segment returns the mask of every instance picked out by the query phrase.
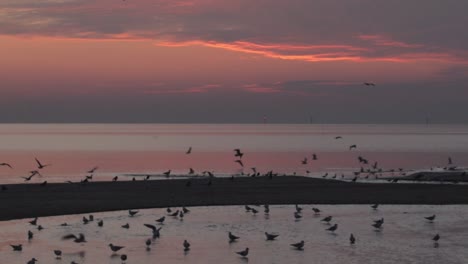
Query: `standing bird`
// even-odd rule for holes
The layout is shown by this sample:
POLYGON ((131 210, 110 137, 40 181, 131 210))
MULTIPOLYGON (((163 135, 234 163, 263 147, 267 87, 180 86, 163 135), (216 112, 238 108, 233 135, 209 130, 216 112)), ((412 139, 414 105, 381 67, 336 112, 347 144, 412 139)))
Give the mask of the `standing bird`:
POLYGON ((165 172, 162 174, 166 176, 164 177, 169 177, 171 173, 171 170, 169 170, 165 172))
POLYGON ((36 225, 37 223, 38 218, 37 217, 32 220, 28 222, 32 225, 36 225))
POLYGON ((378 210, 377 209, 379 205, 380 204, 375 204, 370 207, 374 210, 378 210))
POLYGON ((342 136, 336 136, 335 139, 342 139, 342 136))
POLYGON ((245 250, 237 252, 235 253, 245 258, 248 256, 249 252, 249 248, 246 248, 245 250))
POLYGON ((122 228, 129 229, 130 227, 129 223, 125 223, 127 224, 121 226, 122 228))
POLYGON ((118 246, 114 245, 111 243, 108 245, 113 252, 116 252, 124 248, 124 246, 118 246))
POLYGON ((136 210, 129 210, 128 212, 130 217, 132 217, 138 213, 140 211, 136 210))
POLYGON ((145 242, 146 246, 146 248, 149 252, 150 248, 150 247, 152 243, 151 239, 148 238, 145 242))
POLYGON ((329 223, 332 219, 334 217, 330 216, 326 216, 328 217, 323 218, 321 221, 329 223))
POLYGON ((54 250, 54 253, 57 259, 60 259, 62 254, 62 251, 60 250, 54 250))
POLYGON ((33 258, 26 263, 28 264, 35 264, 38 260, 34 258, 33 258))
POLYGON ((435 220, 436 216, 435 213, 434 215, 426 217, 423 217, 430 222, 433 222, 435 220))
POLYGON ((297 250, 303 250, 304 244, 305 244, 303 240, 298 243, 291 244, 291 246, 295 248, 297 250))
POLYGON ((318 159, 316 154, 314 152, 312 155, 312 159, 315 160, 317 160, 318 159))
POLYGON ((192 150, 192 147, 188 147, 190 148, 186 151, 186 154, 191 154, 192 150))
POLYGON ((301 161, 302 165, 306 165, 308 162, 307 163, 307 158, 305 158, 301 161))
POLYGON ((356 240, 356 239, 352 233, 351 234, 349 240, 351 245, 355 244, 356 240))
POLYGON ((358 148, 357 147, 357 146, 358 145, 354 144, 350 146, 349 145, 349 150, 354 149, 358 148))
POLYGON ((155 221, 161 224, 163 224, 163 223, 165 220, 165 216, 162 217, 156 220, 155 221))
POLYGON ((33 238, 33 234, 29 229, 28 234, 28 240, 34 239, 33 238))
POLYGON ((104 224, 103 220, 100 220, 98 223, 99 228, 100 227, 103 227, 103 222, 104 224))
POLYGON ((126 261, 127 259, 127 255, 126 254, 122 254, 120 257, 122 261, 126 261))
POLYGON ((186 240, 185 239, 183 243, 184 249, 185 253, 186 252, 190 250, 190 243, 186 240))
POLYGON ((276 239, 279 235, 275 234, 272 234, 265 232, 266 238, 266 240, 271 241, 276 239))
POLYGON ((325 230, 333 232, 337 230, 338 226, 338 224, 334 224, 334 225, 330 227, 327 229, 325 230))
POLYGON ((440 237, 440 236, 441 235, 437 234, 431 239, 436 243, 439 241, 440 237))
POLYGON ((115 182, 118 180, 118 176, 115 176, 113 179, 114 183, 115 182))
POLYGON ((302 218, 302 216, 299 212, 295 211, 297 212, 294 212, 294 216, 296 220, 298 220, 302 218))
POLYGON ((228 233, 229 241, 230 243, 235 242, 236 242, 237 239, 239 239, 239 237, 234 235, 230 232, 228 233))
POLYGON ((35 160, 38 166, 38 169, 42 169, 46 167, 52 165, 50 164, 42 164, 36 157, 35 160))
POLYGON ((22 251, 22 244, 17 244, 19 245, 9 245, 12 247, 13 251, 22 251))
POLYGON ((319 213, 320 215, 321 210, 317 208, 316 209, 315 207, 311 209, 315 212, 313 213, 318 215, 319 213))
POLYGON ((448 157, 448 165, 452 165, 453 164, 452 161, 451 157, 448 157))

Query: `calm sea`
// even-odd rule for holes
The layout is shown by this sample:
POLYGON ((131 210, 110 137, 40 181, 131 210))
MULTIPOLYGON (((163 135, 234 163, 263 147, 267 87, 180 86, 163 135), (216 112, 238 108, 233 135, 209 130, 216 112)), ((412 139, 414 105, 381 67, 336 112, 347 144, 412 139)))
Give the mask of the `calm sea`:
POLYGON ((33 177, 31 182, 63 182, 69 180, 76 181, 85 177, 87 171, 96 166, 100 167, 94 175, 93 181, 108 180, 117 175, 124 179, 123 174, 160 174, 165 171, 172 170, 172 174, 187 174, 191 167, 198 173, 208 170, 220 176, 243 172, 249 174, 254 166, 258 172, 266 172, 270 170, 281 173, 296 173, 302 175, 319 176, 326 172, 349 175, 361 167, 356 158, 361 155, 369 160, 369 165, 377 161, 379 167, 384 169, 403 168, 407 171, 447 165, 448 157, 452 158, 454 164, 460 166, 468 166, 468 126, 462 125, 319 125, 301 124, 297 125, 267 124, 254 125, 236 124, 223 125, 193 124, 1 124, 0 128, 0 163, 9 163, 14 168, 0 167, 0 183, 23 183, 22 177, 28 176, 30 171, 36 169, 35 156, 43 163, 51 165, 41 170, 42 177, 33 177), (233 148, 239 148, 244 154, 242 167, 235 161, 233 148), (349 145, 357 144, 357 149, 349 150, 349 145), (301 164, 304 157, 308 159, 307 164, 301 164), (185 153, 192 146, 191 154, 185 153), (312 160, 314 152, 318 159, 312 160), (334 138, 341 135, 341 139, 334 138))

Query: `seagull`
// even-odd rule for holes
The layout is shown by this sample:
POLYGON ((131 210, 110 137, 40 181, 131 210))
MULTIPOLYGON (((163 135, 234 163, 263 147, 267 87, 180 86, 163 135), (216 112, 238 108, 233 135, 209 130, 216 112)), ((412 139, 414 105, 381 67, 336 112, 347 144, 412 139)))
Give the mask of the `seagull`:
POLYGON ((303 217, 302 216, 299 212, 295 211, 297 212, 294 212, 294 215, 295 219, 299 219, 303 217))
POLYGON ((55 254, 57 259, 60 259, 62 254, 62 251, 60 250, 54 250, 54 254, 55 254))
POLYGON ((298 243, 290 244, 293 248, 294 246, 296 250, 303 250, 304 245, 304 241, 303 240, 298 243))
POLYGON ((334 225, 326 229, 328 231, 329 231, 333 232, 337 230, 338 226, 338 224, 334 224, 334 225))
POLYGON ((104 220, 100 220, 98 223, 98 226, 101 227, 102 227, 104 222, 102 221, 104 220))
POLYGON ((123 246, 118 246, 114 245, 111 243, 108 245, 113 252, 116 252, 124 248, 123 246))
POLYGON ((380 225, 384 223, 384 218, 382 217, 381 219, 375 220, 374 219, 374 223, 379 224, 380 224, 380 225))
POLYGON ((190 249, 190 243, 186 240, 185 239, 183 243, 184 249, 184 251, 189 251, 190 249))
POLYGON ((38 225, 37 228, 40 232, 42 229, 45 229, 40 225, 38 225))
POLYGON ((314 154, 316 153, 312 154, 312 158, 313 160, 317 160, 318 159, 316 154, 314 154))
POLYGON ((264 204, 264 210, 265 214, 269 214, 270 211, 269 206, 267 203, 265 206, 264 204))
POLYGON ((161 224, 165 221, 165 216, 162 217, 156 220, 155 221, 161 224))
POLYGON ((374 210, 378 210, 377 209, 379 206, 379 204, 375 204, 370 207, 374 210))
POLYGON ((254 215, 258 213, 258 210, 254 209, 256 208, 251 208, 251 211, 254 215))
POLYGON ((188 147, 190 148, 186 151, 186 154, 191 154, 192 150, 192 147, 188 147))
POLYGON ((93 173, 99 168, 96 166, 95 167, 88 171, 86 172, 92 174, 93 173))
POLYGON ((245 250, 237 252, 235 253, 245 258, 245 256, 246 258, 249 252, 249 248, 246 248, 245 250))
POLYGON ((60 224, 60 226, 64 226, 62 227, 68 226, 68 223, 65 222, 65 223, 60 224))
POLYGON ((342 136, 336 136, 335 139, 342 139, 342 136))
POLYGON ((242 166, 240 167, 244 167, 242 160, 238 159, 240 160, 236 160, 234 161, 240 165, 242 166))
POLYGON ((26 177, 20 177, 26 180, 24 181, 30 181, 32 178, 33 177, 37 174, 31 174, 30 176, 26 177))
POLYGON ((246 212, 249 212, 253 209, 247 205, 245 205, 245 208, 246 212))
MULTIPOLYGON (((452 161, 451 157, 448 157, 448 165, 452 165, 453 164, 452 161)), ((1 164, 0 163, 0 165, 1 165, 1 164)))
POLYGON ((113 179, 114 182, 118 180, 118 176, 115 176, 113 179))
POLYGON ((440 238, 440 236, 441 235, 437 234, 432 238, 433 241, 437 243, 440 238))
POLYGON ((180 211, 179 216, 180 220, 183 220, 184 215, 183 211, 180 211))
POLYGON ((28 222, 32 225, 36 225, 37 223, 38 218, 37 217, 32 220, 28 222))
POLYGON ((167 213, 171 213, 172 212, 171 208, 168 207, 166 210, 167 213))
POLYGON ((0 163, 0 166, 6 166, 10 168, 11 170, 12 168, 12 166, 8 163, 0 163))
POLYGON ((147 250, 150 250, 151 243, 152 245, 151 239, 148 238, 145 242, 146 246, 147 246, 147 250))
POLYGON ((79 236, 76 236, 73 234, 66 235, 62 237, 62 240, 74 239, 73 242, 78 243, 82 243, 87 242, 84 235, 80 233, 79 236))
POLYGON ((34 258, 31 259, 31 260, 26 263, 28 264, 35 264, 38 260, 34 258))
POLYGON ((47 181, 42 182, 44 183, 38 184, 41 186, 46 186, 47 185, 47 181))
POLYGON ((303 209, 304 208, 300 207, 296 204, 295 206, 296 212, 301 213, 301 212, 303 209))
POLYGON ((36 157, 35 160, 38 165, 38 169, 42 169, 46 167, 52 165, 50 164, 45 164, 45 165, 40 162, 36 157))
POLYGON ((192 167, 191 169, 190 167, 189 172, 188 174, 191 175, 195 173, 195 172, 192 167))
POLYGON ((352 148, 356 149, 358 147, 356 146, 358 145, 354 144, 350 146, 349 145, 349 150, 354 149, 352 148))
POLYGON ((169 177, 171 173, 171 170, 169 170, 165 172, 162 174, 166 176, 164 177, 169 177))
POLYGON ((168 216, 177 217, 179 213, 179 210, 177 210, 173 213, 168 215, 168 216))
POLYGON ((151 229, 152 229, 153 237, 154 238, 159 238, 160 236, 160 231, 162 228, 163 227, 157 228, 153 225, 149 224, 145 224, 143 225, 151 229))
POLYGON ((129 223, 125 223, 127 224, 121 226, 122 228, 129 229, 130 225, 129 227, 129 223))
POLYGON ((320 221, 323 221, 329 223, 332 219, 334 217, 330 216, 328 216, 324 218, 320 221))
POLYGON ((229 241, 230 242, 235 242, 238 238, 239 240, 239 237, 234 235, 230 232, 228 233, 229 241))
POLYGON ((266 239, 267 240, 271 241, 276 239, 279 235, 275 234, 270 234, 266 232, 265 231, 266 239))
POLYGON ((126 254, 122 254, 120 257, 122 261, 126 261, 127 259, 127 255, 126 254))
POLYGON ((370 82, 364 82, 363 84, 366 86, 374 86, 377 84, 370 82))
POLYGON ((356 240, 353 234, 351 233, 349 240, 350 240, 350 244, 353 244, 351 245, 355 244, 356 240))
POLYGON ((315 207, 311 209, 313 210, 315 214, 320 214, 321 210, 317 208, 316 209, 315 207))
POLYGON ((374 222, 374 224, 372 224, 373 227, 377 229, 381 229, 382 228, 383 220, 382 222, 378 221, 380 222, 374 222))
POLYGON ((185 207, 183 207, 182 210, 184 214, 186 214, 190 212, 190 210, 185 207))
POLYGON ((426 219, 431 222, 433 222, 435 220, 436 216, 435 213, 434 215, 427 217, 423 217, 426 219))
POLYGON ((242 158, 244 154, 244 153, 241 152, 240 149, 234 149, 235 153, 236 152, 234 156, 237 157, 239 157, 241 160, 242 158))
POLYGON ((136 210, 130 210, 128 211, 130 216, 132 217, 138 213, 140 211, 136 210))
POLYGON ((307 163, 307 158, 303 158, 305 159, 301 161, 302 165, 306 165, 308 162, 307 163))
POLYGON ((22 251, 22 244, 17 244, 19 245, 9 245, 12 247, 13 251, 22 251))
POLYGON ((29 229, 28 234, 28 240, 31 240, 33 237, 34 235, 29 229))

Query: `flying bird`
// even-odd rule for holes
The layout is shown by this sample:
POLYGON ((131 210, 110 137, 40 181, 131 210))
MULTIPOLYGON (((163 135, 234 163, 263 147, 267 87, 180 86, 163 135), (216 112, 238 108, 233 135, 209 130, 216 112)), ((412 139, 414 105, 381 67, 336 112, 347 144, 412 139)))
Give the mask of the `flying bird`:
POLYGON ((87 242, 84 235, 80 233, 78 236, 77 236, 73 234, 66 235, 62 237, 62 241, 63 240, 73 239, 73 242, 78 243, 82 243, 87 242))
POLYGON ((236 152, 234 156, 237 157, 239 157, 241 160, 242 158, 244 154, 244 153, 241 152, 240 149, 234 149, 235 153, 236 152))
POLYGON ((153 238, 159 238, 160 236, 160 231, 162 228, 163 227, 158 228, 153 225, 149 224, 145 224, 143 225, 151 229, 153 234, 153 238))
POLYGON ((92 170, 90 170, 86 172, 91 174, 95 172, 98 168, 97 166, 96 166, 91 169, 92 170))
POLYGON ((36 225, 38 220, 37 216, 36 218, 35 218, 32 220, 28 222, 32 225, 36 225))
POLYGON ((130 228, 129 223, 125 223, 127 224, 121 226, 122 228, 129 229, 130 228))
POLYGON ((12 168, 12 166, 8 163, 0 163, 0 166, 6 166, 10 168, 11 170, 12 168))
POLYGON ((242 167, 244 167, 244 165, 242 161, 243 160, 238 159, 240 160, 235 160, 236 164, 237 163, 242 167))
POLYGON ((38 169, 42 169, 46 167, 52 165, 50 164, 42 164, 36 157, 35 160, 38 166, 38 169))

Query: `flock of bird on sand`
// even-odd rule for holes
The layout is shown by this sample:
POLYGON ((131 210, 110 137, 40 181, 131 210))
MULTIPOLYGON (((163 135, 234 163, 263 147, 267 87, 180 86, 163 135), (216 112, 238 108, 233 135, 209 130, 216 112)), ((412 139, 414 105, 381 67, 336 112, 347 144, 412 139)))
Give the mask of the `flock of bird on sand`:
MULTIPOLYGON (((367 177, 374 174, 377 179, 377 175, 383 173, 383 169, 378 167, 378 163, 374 162, 366 171, 362 166, 359 172, 354 172, 354 177, 351 181, 355 182, 361 173, 367 173, 367 177)), ((35 175, 42 176, 40 171, 52 165, 42 163, 39 159, 35 158, 37 169, 30 171, 30 175, 26 177, 21 177, 28 183, 35 175)), ((143 224, 152 231, 152 239, 148 238, 145 242, 147 250, 149 250, 153 240, 159 238, 161 227, 151 224, 143 224)), ((67 234, 62 237, 63 240, 70 240, 76 243, 82 244, 87 242, 84 234, 67 234)), ((173 212, 169 207, 167 210, 168 216, 182 219, 184 215, 190 213, 189 209, 184 207, 173 212)), ((330 232, 335 232, 338 228, 338 224, 330 224, 334 216, 326 216, 320 221, 330 225, 326 230, 330 232)), ((244 167, 243 159, 244 153, 239 149, 234 149, 235 162, 244 167)), ((88 175, 80 183, 86 183, 91 180, 98 167, 95 167, 87 171, 88 175)), ((384 223, 384 218, 373 221, 372 227, 377 231, 381 230, 384 223)), ((306 242, 302 240, 298 242, 289 244, 291 247, 298 250, 303 250, 306 242)), ((297 221, 302 218, 302 208, 297 205, 295 207, 294 217, 297 221)), ((125 248, 123 246, 113 245, 112 243, 108 245, 113 254, 125 248)), ((247 258, 249 254, 249 247, 242 251, 234 252, 243 258, 247 258)), ((36 226, 39 231, 43 229, 42 225, 38 225, 38 217, 28 222, 31 225, 36 226)), ((279 235, 265 232, 266 240, 276 240, 279 235)), ((228 237, 229 242, 235 242, 241 238, 229 232, 228 237)), ((190 251, 190 244, 188 240, 184 240, 182 244, 184 252, 190 251)), ((82 217, 83 224, 87 224, 94 221, 94 217, 91 214, 88 218, 82 217)), ((258 214, 259 210, 246 205, 245 208, 247 212, 258 214)), ((358 156, 359 164, 368 165, 369 161, 362 156, 358 156)), ((356 243, 357 239, 354 234, 350 234, 349 238, 349 242, 352 246, 356 243)), ((247 176, 253 177, 262 175, 255 168, 251 168, 253 172, 247 176)), ((14 251, 22 251, 22 244, 10 245, 14 251)), ((438 247, 438 242, 441 236, 437 234, 432 238, 435 247, 438 247)), ((426 216, 425 219, 431 223, 435 220, 436 215, 426 216)), ((167 217, 164 216, 156 220, 158 225, 162 225, 167 217)), ((132 217, 138 213, 138 210, 128 210, 129 216, 132 217)), ((57 258, 61 257, 62 251, 57 249, 53 251, 57 258)), ((306 156, 299 164, 305 165, 308 164, 309 160, 306 156)), ((29 241, 33 239, 34 234, 29 230, 27 236, 29 241)), ((269 205, 264 205, 264 213, 269 214, 270 210, 269 205)), ((314 215, 320 215, 320 209, 313 207, 314 215)), ((120 257, 124 263, 127 259, 127 254, 121 254, 120 257)), ((215 176, 209 170, 202 173, 211 177, 215 176)), ((104 223, 102 219, 96 222, 99 227, 103 227, 104 223)), ((357 149, 357 144, 349 145, 349 150, 357 149)), ((163 173, 167 177, 171 176, 171 169, 163 173)), ((32 264, 36 263, 37 259, 33 258, 26 264, 32 264)), ((14 168, 8 163, 0 163, 0 166, 4 166, 14 168)), ((376 211, 379 205, 374 203, 371 208, 376 211)), ((311 157, 312 160, 317 160, 318 156, 314 153, 311 157)), ((188 175, 195 174, 194 170, 190 168, 188 175)), ((192 153, 192 146, 186 152, 187 155, 192 153)), ((452 165, 452 160, 449 156, 447 164, 452 165)), ((271 171, 264 175, 274 176, 273 172, 271 171)), ((128 223, 120 227, 128 229, 129 225, 128 223)), ((336 141, 343 138, 340 136, 336 136, 336 141)), ((117 181, 119 177, 115 176, 112 181, 117 181)), ((48 181, 44 181, 41 185, 46 185, 48 181)), ((328 178, 328 173, 321 177, 328 178)), ((397 170, 389 170, 385 172, 394 172, 397 170)), ((337 174, 329 178, 335 179, 337 174)), ((2 186, 2 190, 6 190, 6 186, 2 186)), ((149 179, 151 175, 148 175, 145 180, 149 179)), ((77 264, 77 262, 72 261, 71 264, 77 264)), ((65 222, 62 226, 69 225, 65 222)), ((398 170, 402 172, 403 168, 398 170)))
MULTIPOLYGON (((145 224, 143 225, 151 230, 151 236, 145 240, 145 246, 146 250, 150 251, 152 245, 156 239, 160 239, 161 235, 161 230, 167 218, 183 220, 184 216, 190 213, 190 210, 185 207, 175 210, 170 208, 166 208, 167 216, 163 216, 155 220, 156 224, 145 224)), ((84 245, 87 241, 83 233, 77 234, 64 234, 61 239, 84 245)), ((111 252, 111 257, 119 256, 123 264, 128 258, 127 254, 118 254, 121 250, 125 249, 125 246, 117 245, 110 243, 108 245, 111 252)), ((329 226, 324 231, 335 233, 338 228, 338 224, 331 224, 334 218, 332 215, 328 215, 319 221, 329 226)), ((95 220, 93 214, 87 217, 83 215, 82 222, 83 226, 90 224, 92 222, 97 222, 97 227, 104 228, 104 220, 95 220)), ((384 217, 373 221, 371 225, 376 233, 383 231, 384 217)), ((299 221, 303 216, 303 206, 295 205, 293 214, 295 221, 299 221)), ((227 242, 234 243, 242 240, 241 237, 236 235, 231 232, 227 232, 227 242)), ((305 240, 288 244, 293 249, 303 251, 305 246, 305 240)), ((256 215, 260 210, 259 205, 255 206, 245 205, 245 212, 256 215)), ((248 259, 250 252, 248 246, 244 250, 233 252, 243 259, 248 259)), ((266 241, 273 241, 278 239, 280 234, 264 232, 266 241)), ((191 244, 186 238, 182 243, 181 248, 186 255, 191 249, 191 244)), ((30 226, 35 226, 39 232, 44 229, 38 222, 38 218, 28 221, 30 226)), ((352 232, 349 236, 349 243, 352 247, 357 243, 358 239, 352 232)), ((439 241, 441 237, 437 232, 432 238, 435 248, 439 247, 439 241)), ((436 214, 430 216, 424 217, 424 222, 433 223, 436 219, 436 214)), ((128 216, 131 220, 135 215, 140 214, 139 210, 128 210, 128 216)), ((323 211, 315 207, 311 207, 315 217, 319 217, 323 211)), ((61 259, 62 253, 61 249, 56 249, 52 252, 57 259, 61 259)), ((13 250, 21 252, 23 248, 22 244, 10 245, 13 250)), ((31 242, 34 238, 34 234, 30 229, 27 233, 27 239, 31 242)), ((263 205, 265 215, 269 215, 270 211, 270 205, 263 205)), ((370 205, 372 210, 379 210, 379 204, 370 205)), ((35 257, 26 263, 33 264, 38 261, 35 257)), ((129 229, 131 224, 127 223, 120 228, 129 229)), ((69 226, 69 223, 63 223, 59 226, 69 226)), ((71 264, 79 264, 76 262, 71 260, 71 264)))

